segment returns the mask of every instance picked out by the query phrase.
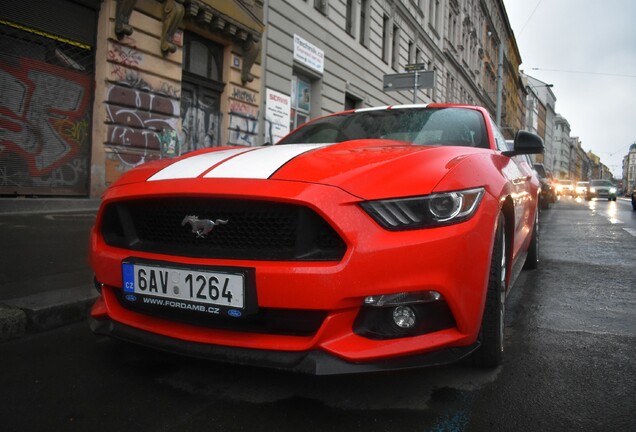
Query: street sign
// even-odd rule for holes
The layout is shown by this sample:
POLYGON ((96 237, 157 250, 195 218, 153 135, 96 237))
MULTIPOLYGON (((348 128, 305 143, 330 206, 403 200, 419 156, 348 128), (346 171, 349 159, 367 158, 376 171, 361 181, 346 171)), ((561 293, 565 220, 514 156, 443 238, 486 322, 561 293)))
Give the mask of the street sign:
POLYGON ((426 64, 424 63, 415 63, 413 64, 408 64, 403 68, 407 71, 413 71, 418 70, 416 71, 421 71, 426 69, 426 64))
POLYGON ((383 76, 383 87, 384 91, 390 91, 419 88, 433 88, 434 84, 434 71, 418 71, 415 73, 408 73, 388 74, 383 76), (416 75, 417 77, 417 86, 416 83, 416 75))

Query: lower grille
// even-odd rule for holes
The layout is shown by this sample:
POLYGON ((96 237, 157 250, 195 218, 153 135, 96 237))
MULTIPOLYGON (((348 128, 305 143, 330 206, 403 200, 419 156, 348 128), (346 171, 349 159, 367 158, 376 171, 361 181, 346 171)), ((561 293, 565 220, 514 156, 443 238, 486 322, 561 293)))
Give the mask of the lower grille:
POLYGON ((307 207, 292 204, 264 201, 194 198, 161 198, 118 202, 110 204, 105 208, 101 228, 101 234, 108 245, 131 250, 182 256, 230 259, 284 260, 297 261, 339 261, 346 251, 346 244, 330 225, 315 212, 307 207), (204 221, 215 226, 207 233, 197 233, 194 225, 204 221), (194 216, 191 223, 185 219, 189 216, 194 216))
POLYGON ((115 289, 115 294, 118 301, 126 309, 163 319, 214 329, 242 332, 297 336, 310 336, 316 333, 319 329, 328 313, 320 310, 298 310, 271 308, 260 308, 257 313, 240 318, 231 318, 198 313, 185 310, 173 309, 167 309, 140 302, 130 303, 123 298, 124 292, 120 289, 115 289))

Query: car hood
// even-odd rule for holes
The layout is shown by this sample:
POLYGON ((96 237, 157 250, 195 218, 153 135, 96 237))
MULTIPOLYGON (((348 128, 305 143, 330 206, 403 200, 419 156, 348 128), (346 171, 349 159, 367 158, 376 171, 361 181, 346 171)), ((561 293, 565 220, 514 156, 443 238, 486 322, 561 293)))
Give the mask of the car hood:
POLYGON ((337 187, 363 199, 370 199, 398 195, 405 196, 430 193, 455 165, 475 154, 484 154, 487 150, 468 147, 440 147, 415 145, 399 141, 381 140, 357 140, 334 144, 295 144, 260 147, 234 147, 211 149, 191 153, 178 159, 158 161, 144 165, 123 175, 116 184, 120 185, 141 182, 166 181, 180 179, 256 179, 315 183, 337 187))

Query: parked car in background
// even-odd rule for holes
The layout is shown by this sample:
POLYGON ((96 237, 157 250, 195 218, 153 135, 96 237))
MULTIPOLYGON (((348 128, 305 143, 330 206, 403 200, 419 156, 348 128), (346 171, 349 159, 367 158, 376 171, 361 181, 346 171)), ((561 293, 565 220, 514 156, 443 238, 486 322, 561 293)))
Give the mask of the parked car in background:
POLYGON ((575 195, 575 191, 573 181, 564 179, 558 179, 556 185, 556 189, 557 195, 569 196, 573 196, 575 195))
POLYGON ((590 181, 589 194, 589 199, 596 198, 606 198, 612 201, 616 201, 617 197, 617 189, 615 185, 609 180, 603 179, 593 179, 590 181))
POLYGON ((540 163, 534 163, 533 166, 534 171, 536 172, 539 178, 541 185, 540 204, 542 209, 548 209, 550 204, 556 202, 557 198, 556 188, 555 188, 551 172, 545 168, 544 164, 540 163))
POLYGON ((587 198, 589 194, 588 190, 590 185, 590 183, 586 181, 580 181, 576 183, 575 191, 575 195, 578 197, 583 197, 587 198))
POLYGON ((520 269, 538 267, 538 178, 518 157, 543 152, 543 140, 535 134, 519 131, 511 150, 485 108, 459 105, 429 104, 358 109, 334 114, 308 122, 272 146, 207 148, 173 159, 156 160, 126 172, 104 195, 91 235, 90 258, 100 296, 91 311, 90 325, 93 332, 161 349, 213 360, 323 374, 397 369, 448 363, 470 356, 478 366, 493 367, 502 364, 505 323, 505 299, 520 269))

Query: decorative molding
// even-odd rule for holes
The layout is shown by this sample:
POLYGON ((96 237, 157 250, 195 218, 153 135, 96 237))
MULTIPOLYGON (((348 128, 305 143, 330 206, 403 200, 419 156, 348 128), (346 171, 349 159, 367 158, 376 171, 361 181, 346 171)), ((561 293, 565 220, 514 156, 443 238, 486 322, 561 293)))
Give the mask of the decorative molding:
POLYGON ((185 8, 183 4, 184 0, 165 0, 164 6, 162 10, 163 12, 163 22, 160 46, 162 54, 165 56, 176 51, 177 47, 172 41, 175 32, 181 23, 185 15, 185 8))
POLYGON ((115 33, 118 39, 120 40, 127 36, 133 35, 133 28, 129 24, 129 20, 133 10, 135 9, 136 0, 117 0, 116 10, 115 25, 115 33))
POLYGON ((243 59, 241 73, 241 80, 243 85, 253 81, 254 77, 251 73, 251 69, 257 58, 261 50, 261 46, 260 39, 257 43, 254 39, 250 39, 243 44, 243 59))

